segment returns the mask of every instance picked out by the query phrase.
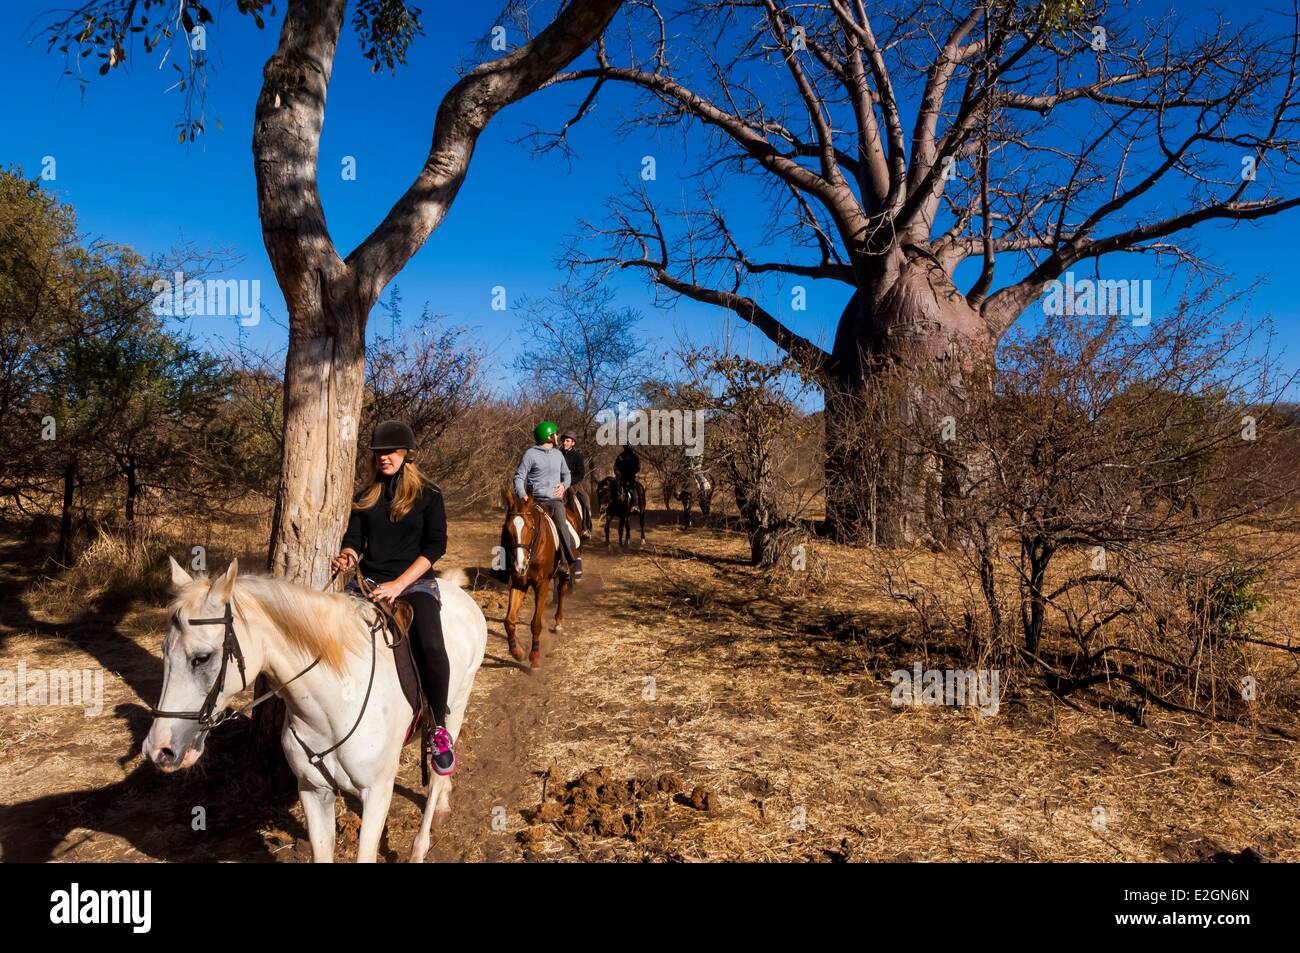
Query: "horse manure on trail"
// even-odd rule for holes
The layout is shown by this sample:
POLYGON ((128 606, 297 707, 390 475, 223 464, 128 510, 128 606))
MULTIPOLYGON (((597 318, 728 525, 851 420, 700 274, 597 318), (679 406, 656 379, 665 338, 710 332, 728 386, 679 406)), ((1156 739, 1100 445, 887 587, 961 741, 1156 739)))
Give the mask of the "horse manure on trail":
POLYGON ((605 838, 621 838, 639 844, 656 840, 677 823, 669 822, 672 804, 687 806, 701 812, 717 810, 720 802, 717 793, 696 785, 687 796, 685 783, 676 773, 668 772, 653 776, 617 778, 609 767, 601 767, 585 771, 573 780, 562 782, 554 768, 547 772, 547 782, 543 799, 524 816, 535 826, 520 833, 520 842, 526 851, 539 850, 545 840, 546 824, 566 835, 588 835, 605 838))

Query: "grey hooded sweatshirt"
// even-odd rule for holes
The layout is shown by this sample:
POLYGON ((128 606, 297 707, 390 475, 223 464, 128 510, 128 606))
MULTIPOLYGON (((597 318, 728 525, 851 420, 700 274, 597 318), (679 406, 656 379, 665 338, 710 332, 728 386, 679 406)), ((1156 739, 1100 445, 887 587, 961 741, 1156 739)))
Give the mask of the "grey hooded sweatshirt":
POLYGON ((514 477, 514 490, 516 497, 528 496, 540 499, 554 498, 554 486, 561 483, 566 490, 571 485, 571 476, 562 451, 551 445, 535 445, 524 451, 514 477))

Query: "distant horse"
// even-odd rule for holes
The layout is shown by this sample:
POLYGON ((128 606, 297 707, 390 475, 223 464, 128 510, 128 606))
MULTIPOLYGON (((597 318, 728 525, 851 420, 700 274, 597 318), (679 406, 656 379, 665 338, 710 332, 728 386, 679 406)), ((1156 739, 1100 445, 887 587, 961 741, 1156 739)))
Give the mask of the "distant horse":
POLYGON ((554 581, 556 597, 553 631, 558 632, 562 629, 564 594, 573 587, 571 579, 565 586, 562 554, 556 533, 572 530, 576 541, 574 550, 579 551, 582 520, 566 507, 566 527, 555 527, 545 510, 529 498, 516 497, 512 486, 507 486, 504 495, 506 510, 502 532, 510 575, 510 598, 504 624, 510 653, 518 661, 523 661, 523 652, 515 640, 517 619, 528 590, 533 589, 535 606, 530 626, 532 642, 529 658, 532 668, 540 665, 540 637, 547 594, 554 581))
POLYGON ((692 472, 682 473, 664 480, 663 493, 665 509, 671 512, 671 500, 677 499, 682 504, 684 515, 684 527, 689 528, 691 524, 691 513, 693 501, 698 501, 702 516, 706 521, 710 514, 712 494, 714 490, 713 478, 705 471, 699 470, 692 472))
POLYGON ((609 545, 610 518, 617 517, 619 521, 618 537, 620 546, 625 545, 624 537, 630 545, 631 537, 630 516, 634 514, 638 516, 640 528, 640 542, 645 543, 645 488, 639 481, 633 483, 631 487, 626 487, 615 477, 610 476, 600 481, 597 487, 597 512, 604 515, 605 543, 609 545))
MULTIPOLYGON (((378 608, 351 595, 314 591, 268 576, 239 576, 236 560, 218 580, 194 579, 172 559, 171 573, 176 595, 163 648, 163 688, 154 721, 143 743, 143 755, 166 772, 193 766, 202 755, 209 730, 234 715, 225 709, 230 699, 264 673, 279 687, 245 706, 244 711, 276 694, 286 702, 287 714, 281 740, 289 765, 297 779, 314 862, 334 860, 337 792, 358 796, 363 805, 357 861, 374 862, 390 806, 401 751, 414 715, 400 684, 394 652, 387 647, 378 608)), ((442 625, 450 664, 448 733, 456 739, 487 642, 487 625, 480 608, 454 578, 439 577, 442 625)), ((433 815, 448 816, 451 778, 433 775, 410 860, 420 863, 428 852, 433 815)))

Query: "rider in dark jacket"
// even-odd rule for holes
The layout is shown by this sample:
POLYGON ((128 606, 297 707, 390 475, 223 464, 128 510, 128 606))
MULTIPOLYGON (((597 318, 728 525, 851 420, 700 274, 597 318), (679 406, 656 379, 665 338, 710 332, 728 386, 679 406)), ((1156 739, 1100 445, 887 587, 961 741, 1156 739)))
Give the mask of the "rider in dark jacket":
POLYGON ((641 464, 639 457, 632 449, 630 445, 624 445, 623 450, 614 461, 614 470, 616 475, 625 488, 632 488, 636 481, 636 477, 640 470, 641 464))
POLYGON ((567 433, 561 437, 561 448, 570 472, 572 490, 582 503, 582 538, 589 538, 591 534, 591 510, 590 499, 583 485, 586 472, 586 463, 584 455, 576 446, 576 440, 571 434, 567 433))
POLYGON ((335 571, 358 565, 359 574, 375 584, 370 596, 374 602, 404 600, 414 610, 410 633, 421 682, 433 715, 434 727, 431 737, 433 768, 440 775, 450 775, 456 770, 456 758, 445 722, 448 712, 450 665, 441 624, 441 607, 433 565, 446 553, 447 527, 443 496, 409 458, 416 441, 410 427, 399 421, 385 421, 376 425, 370 444, 374 472, 372 482, 357 494, 339 553, 331 564, 335 571))

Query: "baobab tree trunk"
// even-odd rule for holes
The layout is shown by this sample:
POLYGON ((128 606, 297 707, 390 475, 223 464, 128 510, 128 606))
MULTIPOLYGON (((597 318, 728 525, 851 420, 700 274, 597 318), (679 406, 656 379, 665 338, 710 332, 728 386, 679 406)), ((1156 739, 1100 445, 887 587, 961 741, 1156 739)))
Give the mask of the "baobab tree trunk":
POLYGON ((831 362, 821 375, 825 401, 826 530, 836 539, 890 546, 906 544, 928 536, 944 538, 944 498, 955 486, 954 469, 962 464, 944 446, 952 428, 960 428, 960 403, 972 368, 991 354, 996 340, 985 321, 957 290, 941 266, 922 252, 908 251, 896 271, 878 292, 855 293, 842 316, 831 362))

